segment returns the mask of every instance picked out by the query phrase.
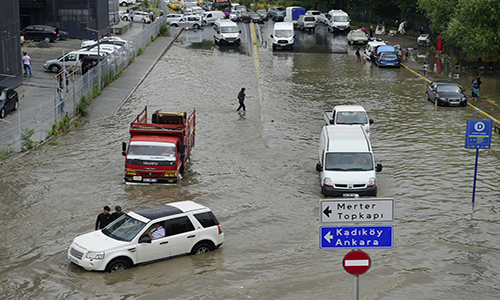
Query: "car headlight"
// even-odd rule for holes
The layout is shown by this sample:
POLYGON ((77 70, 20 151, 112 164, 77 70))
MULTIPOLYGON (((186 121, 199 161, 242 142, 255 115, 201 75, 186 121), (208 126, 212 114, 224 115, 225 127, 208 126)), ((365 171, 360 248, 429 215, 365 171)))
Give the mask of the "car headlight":
POLYGON ((367 187, 374 187, 376 185, 376 181, 375 177, 370 177, 367 184, 367 187))
POLYGON ((90 251, 86 253, 86 258, 91 259, 104 259, 105 253, 104 251, 98 252, 90 251))
POLYGON ((323 181, 323 186, 329 187, 333 187, 333 185, 334 185, 332 180, 330 179, 332 178, 326 177, 325 177, 323 181))

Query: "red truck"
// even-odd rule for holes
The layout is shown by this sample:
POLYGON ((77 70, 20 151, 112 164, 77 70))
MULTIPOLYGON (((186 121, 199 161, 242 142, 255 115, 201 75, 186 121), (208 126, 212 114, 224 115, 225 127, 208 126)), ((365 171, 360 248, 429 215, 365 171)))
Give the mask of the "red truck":
POLYGON ((158 110, 153 113, 151 119, 151 123, 148 123, 147 116, 147 105, 142 112, 134 119, 130 126, 130 140, 127 149, 127 143, 123 142, 122 149, 122 153, 125 157, 125 176, 124 178, 126 183, 175 183, 181 178, 181 174, 187 168, 192 148, 194 147, 195 141, 195 110, 188 116, 186 112, 181 113, 171 112, 165 112, 158 110))

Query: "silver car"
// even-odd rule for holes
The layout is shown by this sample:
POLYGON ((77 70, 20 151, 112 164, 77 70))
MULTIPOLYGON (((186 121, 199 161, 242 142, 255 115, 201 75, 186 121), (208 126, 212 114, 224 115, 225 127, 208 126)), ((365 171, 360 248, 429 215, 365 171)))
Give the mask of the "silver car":
POLYGON ((201 16, 197 15, 191 15, 187 16, 184 16, 177 21, 172 21, 170 24, 171 26, 176 27, 194 28, 195 29, 201 28, 203 25, 203 19, 201 16))

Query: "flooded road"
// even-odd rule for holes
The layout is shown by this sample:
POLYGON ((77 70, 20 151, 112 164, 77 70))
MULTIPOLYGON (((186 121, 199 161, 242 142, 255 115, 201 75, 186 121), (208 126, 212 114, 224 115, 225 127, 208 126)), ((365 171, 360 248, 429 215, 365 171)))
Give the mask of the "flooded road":
MULTIPOLYGON (((319 177, 315 169, 323 112, 338 104, 360 104, 374 121, 370 134, 376 161, 385 167, 378 177, 379 197, 394 197, 396 204, 394 249, 366 249, 372 260, 372 268, 360 278, 360 299, 499 299, 498 279, 500 268, 494 264, 500 259, 498 167, 500 156, 498 136, 494 136, 491 150, 480 150, 476 205, 471 204, 475 151, 464 149, 466 120, 483 118, 469 107, 457 108, 435 107, 424 98, 426 82, 405 69, 379 69, 367 63, 357 63, 352 47, 346 47, 347 54, 328 49, 328 43, 337 45, 339 40, 326 38, 318 46, 321 50, 304 50, 308 42, 300 39, 294 52, 272 52, 271 47, 259 48, 257 72, 247 38, 240 49, 214 48, 210 28, 183 33, 116 117, 85 122, 70 132, 0 168, 2 243, 1 247, 0 284, 3 298, 11 299, 352 299, 352 277, 343 270, 341 262, 348 250, 319 249, 319 177), (96 217, 104 205, 120 205, 127 211, 182 200, 192 200, 211 207, 225 231, 225 243, 219 250, 201 255, 182 257, 110 274, 84 271, 66 261, 66 250, 75 236, 93 230, 96 217), (121 142, 128 140, 128 125, 145 104, 150 110, 189 111, 196 107, 197 120, 196 142, 190 167, 179 184, 170 186, 126 186, 123 181, 124 158, 121 154, 121 142), (236 95, 242 86, 247 90, 247 113, 237 113, 236 95)), ((262 28, 264 36, 269 36, 269 26, 262 28)))

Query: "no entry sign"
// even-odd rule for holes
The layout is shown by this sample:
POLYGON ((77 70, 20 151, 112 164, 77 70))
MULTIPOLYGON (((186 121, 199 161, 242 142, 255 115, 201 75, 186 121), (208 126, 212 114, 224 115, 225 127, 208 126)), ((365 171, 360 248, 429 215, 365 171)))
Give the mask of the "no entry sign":
POLYGON ((353 275, 359 275, 363 274, 368 271, 371 265, 371 260, 368 254, 362 251, 352 251, 345 255, 343 262, 343 266, 346 271, 347 272, 353 275))

